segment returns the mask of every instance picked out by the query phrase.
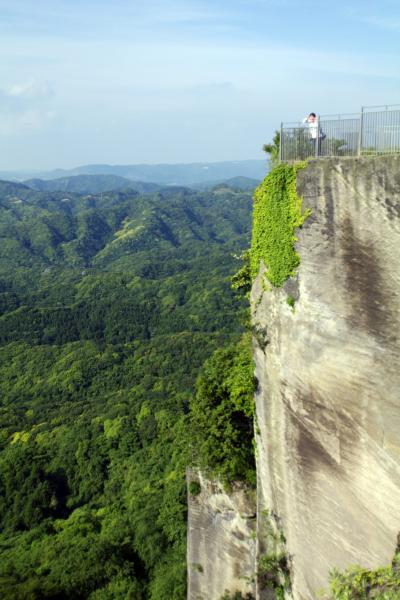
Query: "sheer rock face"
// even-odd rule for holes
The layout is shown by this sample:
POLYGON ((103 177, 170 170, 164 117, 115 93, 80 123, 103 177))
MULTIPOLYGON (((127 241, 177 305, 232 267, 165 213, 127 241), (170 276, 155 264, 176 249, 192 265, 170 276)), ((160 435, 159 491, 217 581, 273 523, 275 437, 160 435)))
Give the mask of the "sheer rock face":
POLYGON ((298 274, 282 288, 264 291, 261 271, 252 291, 253 323, 258 332, 255 343, 256 372, 259 382, 257 398, 259 506, 277 515, 286 539, 287 551, 291 557, 293 596, 294 600, 315 600, 328 585, 329 570, 359 564, 370 568, 389 564, 394 554, 400 523, 400 156, 358 159, 334 159, 315 161, 298 174, 298 193, 304 198, 303 207, 312 207, 312 214, 298 233, 297 249, 301 258, 298 274), (288 294, 297 299, 294 310, 286 303, 288 294))
POLYGON ((226 590, 230 592, 240 591, 243 593, 254 592, 255 542, 255 493, 247 490, 243 487, 236 487, 228 494, 218 482, 210 481, 198 473, 190 473, 188 479, 197 481, 200 485, 200 493, 194 496, 189 494, 188 503, 188 546, 187 553, 188 575, 188 600, 219 600, 226 590))

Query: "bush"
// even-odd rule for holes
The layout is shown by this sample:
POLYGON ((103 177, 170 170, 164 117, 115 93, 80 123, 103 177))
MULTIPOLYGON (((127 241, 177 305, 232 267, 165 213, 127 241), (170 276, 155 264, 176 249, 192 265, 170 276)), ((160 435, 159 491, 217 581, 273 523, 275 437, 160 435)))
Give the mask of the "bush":
POLYGON ((397 554, 393 561, 392 565, 374 570, 370 570, 357 566, 351 567, 342 573, 334 569, 331 574, 331 586, 332 598, 336 600, 398 600, 400 597, 400 554, 397 554))
POLYGON ((296 300, 295 299, 293 296, 289 295, 286 300, 286 303, 293 309, 294 309, 296 300))
POLYGON ((231 593, 228 591, 226 591, 220 600, 255 600, 254 594, 248 593, 244 595, 239 591, 238 591, 231 593))
POLYGON ((189 494, 192 496, 198 496, 201 492, 201 486, 199 482, 197 481, 191 481, 189 484, 189 494))

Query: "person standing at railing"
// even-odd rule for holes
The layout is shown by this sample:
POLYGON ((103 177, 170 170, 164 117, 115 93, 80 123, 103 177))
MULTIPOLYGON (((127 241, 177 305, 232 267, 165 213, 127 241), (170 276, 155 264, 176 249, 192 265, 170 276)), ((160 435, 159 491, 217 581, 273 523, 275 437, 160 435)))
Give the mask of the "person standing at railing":
POLYGON ((320 152, 320 143, 325 139, 326 135, 322 131, 319 126, 319 121, 315 112, 311 112, 308 116, 304 118, 302 122, 307 125, 309 134, 310 141, 312 142, 314 156, 318 139, 318 156, 320 152))
POLYGON ((314 144, 318 136, 318 120, 316 114, 317 113, 311 112, 308 116, 304 118, 302 122, 307 125, 309 133, 310 140, 314 140, 314 144))

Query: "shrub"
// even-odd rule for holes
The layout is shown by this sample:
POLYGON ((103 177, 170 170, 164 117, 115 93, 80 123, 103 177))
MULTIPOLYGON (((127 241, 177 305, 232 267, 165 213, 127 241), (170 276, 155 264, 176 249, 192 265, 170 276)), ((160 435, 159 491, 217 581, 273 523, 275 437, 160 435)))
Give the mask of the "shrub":
POLYGON ((337 570, 333 570, 331 574, 330 587, 331 585, 332 598, 336 600, 398 600, 400 597, 400 554, 397 554, 394 559, 392 565, 374 570, 370 570, 357 566, 351 567, 342 573, 337 570))
POLYGON ((293 296, 289 295, 286 300, 286 303, 293 309, 294 309, 296 300, 295 299, 293 296))
POLYGON ((231 593, 228 591, 226 591, 220 600, 255 600, 255 596, 251 593, 247 593, 243 596, 242 592, 238 591, 231 593))
POLYGON ((201 486, 199 482, 197 481, 190 481, 189 486, 189 494, 192 496, 197 496, 200 494, 201 490, 201 486))

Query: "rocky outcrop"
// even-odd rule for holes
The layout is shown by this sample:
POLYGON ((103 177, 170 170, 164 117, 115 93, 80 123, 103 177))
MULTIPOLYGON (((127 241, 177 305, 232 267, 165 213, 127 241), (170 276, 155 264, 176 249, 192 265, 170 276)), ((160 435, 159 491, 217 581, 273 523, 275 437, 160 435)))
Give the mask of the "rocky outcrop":
MULTIPOLYGON (((260 512, 265 508, 278 519, 286 541, 286 549, 290 559, 293 599, 298 600, 315 600, 328 585, 329 571, 335 567, 342 569, 354 564, 372 568, 391 562, 400 525, 400 156, 356 159, 333 159, 314 161, 298 174, 298 192, 304 199, 303 206, 312 208, 312 214, 298 233, 297 249, 302 259, 297 276, 289 280, 283 288, 265 289, 261 271, 252 289, 253 323, 257 332, 255 343, 256 372, 259 383, 257 398, 258 489, 260 512), (287 302, 288 294, 295 300, 294 309, 287 302)), ((214 518, 206 508, 213 495, 208 492, 202 517, 198 516, 198 525, 214 518)))
POLYGON ((220 483, 208 480, 199 473, 192 472, 188 474, 189 487, 188 500, 188 546, 187 553, 188 575, 188 600, 219 600, 226 590, 230 592, 240 591, 244 594, 254 591, 255 539, 255 492, 238 485, 228 493, 220 483))

